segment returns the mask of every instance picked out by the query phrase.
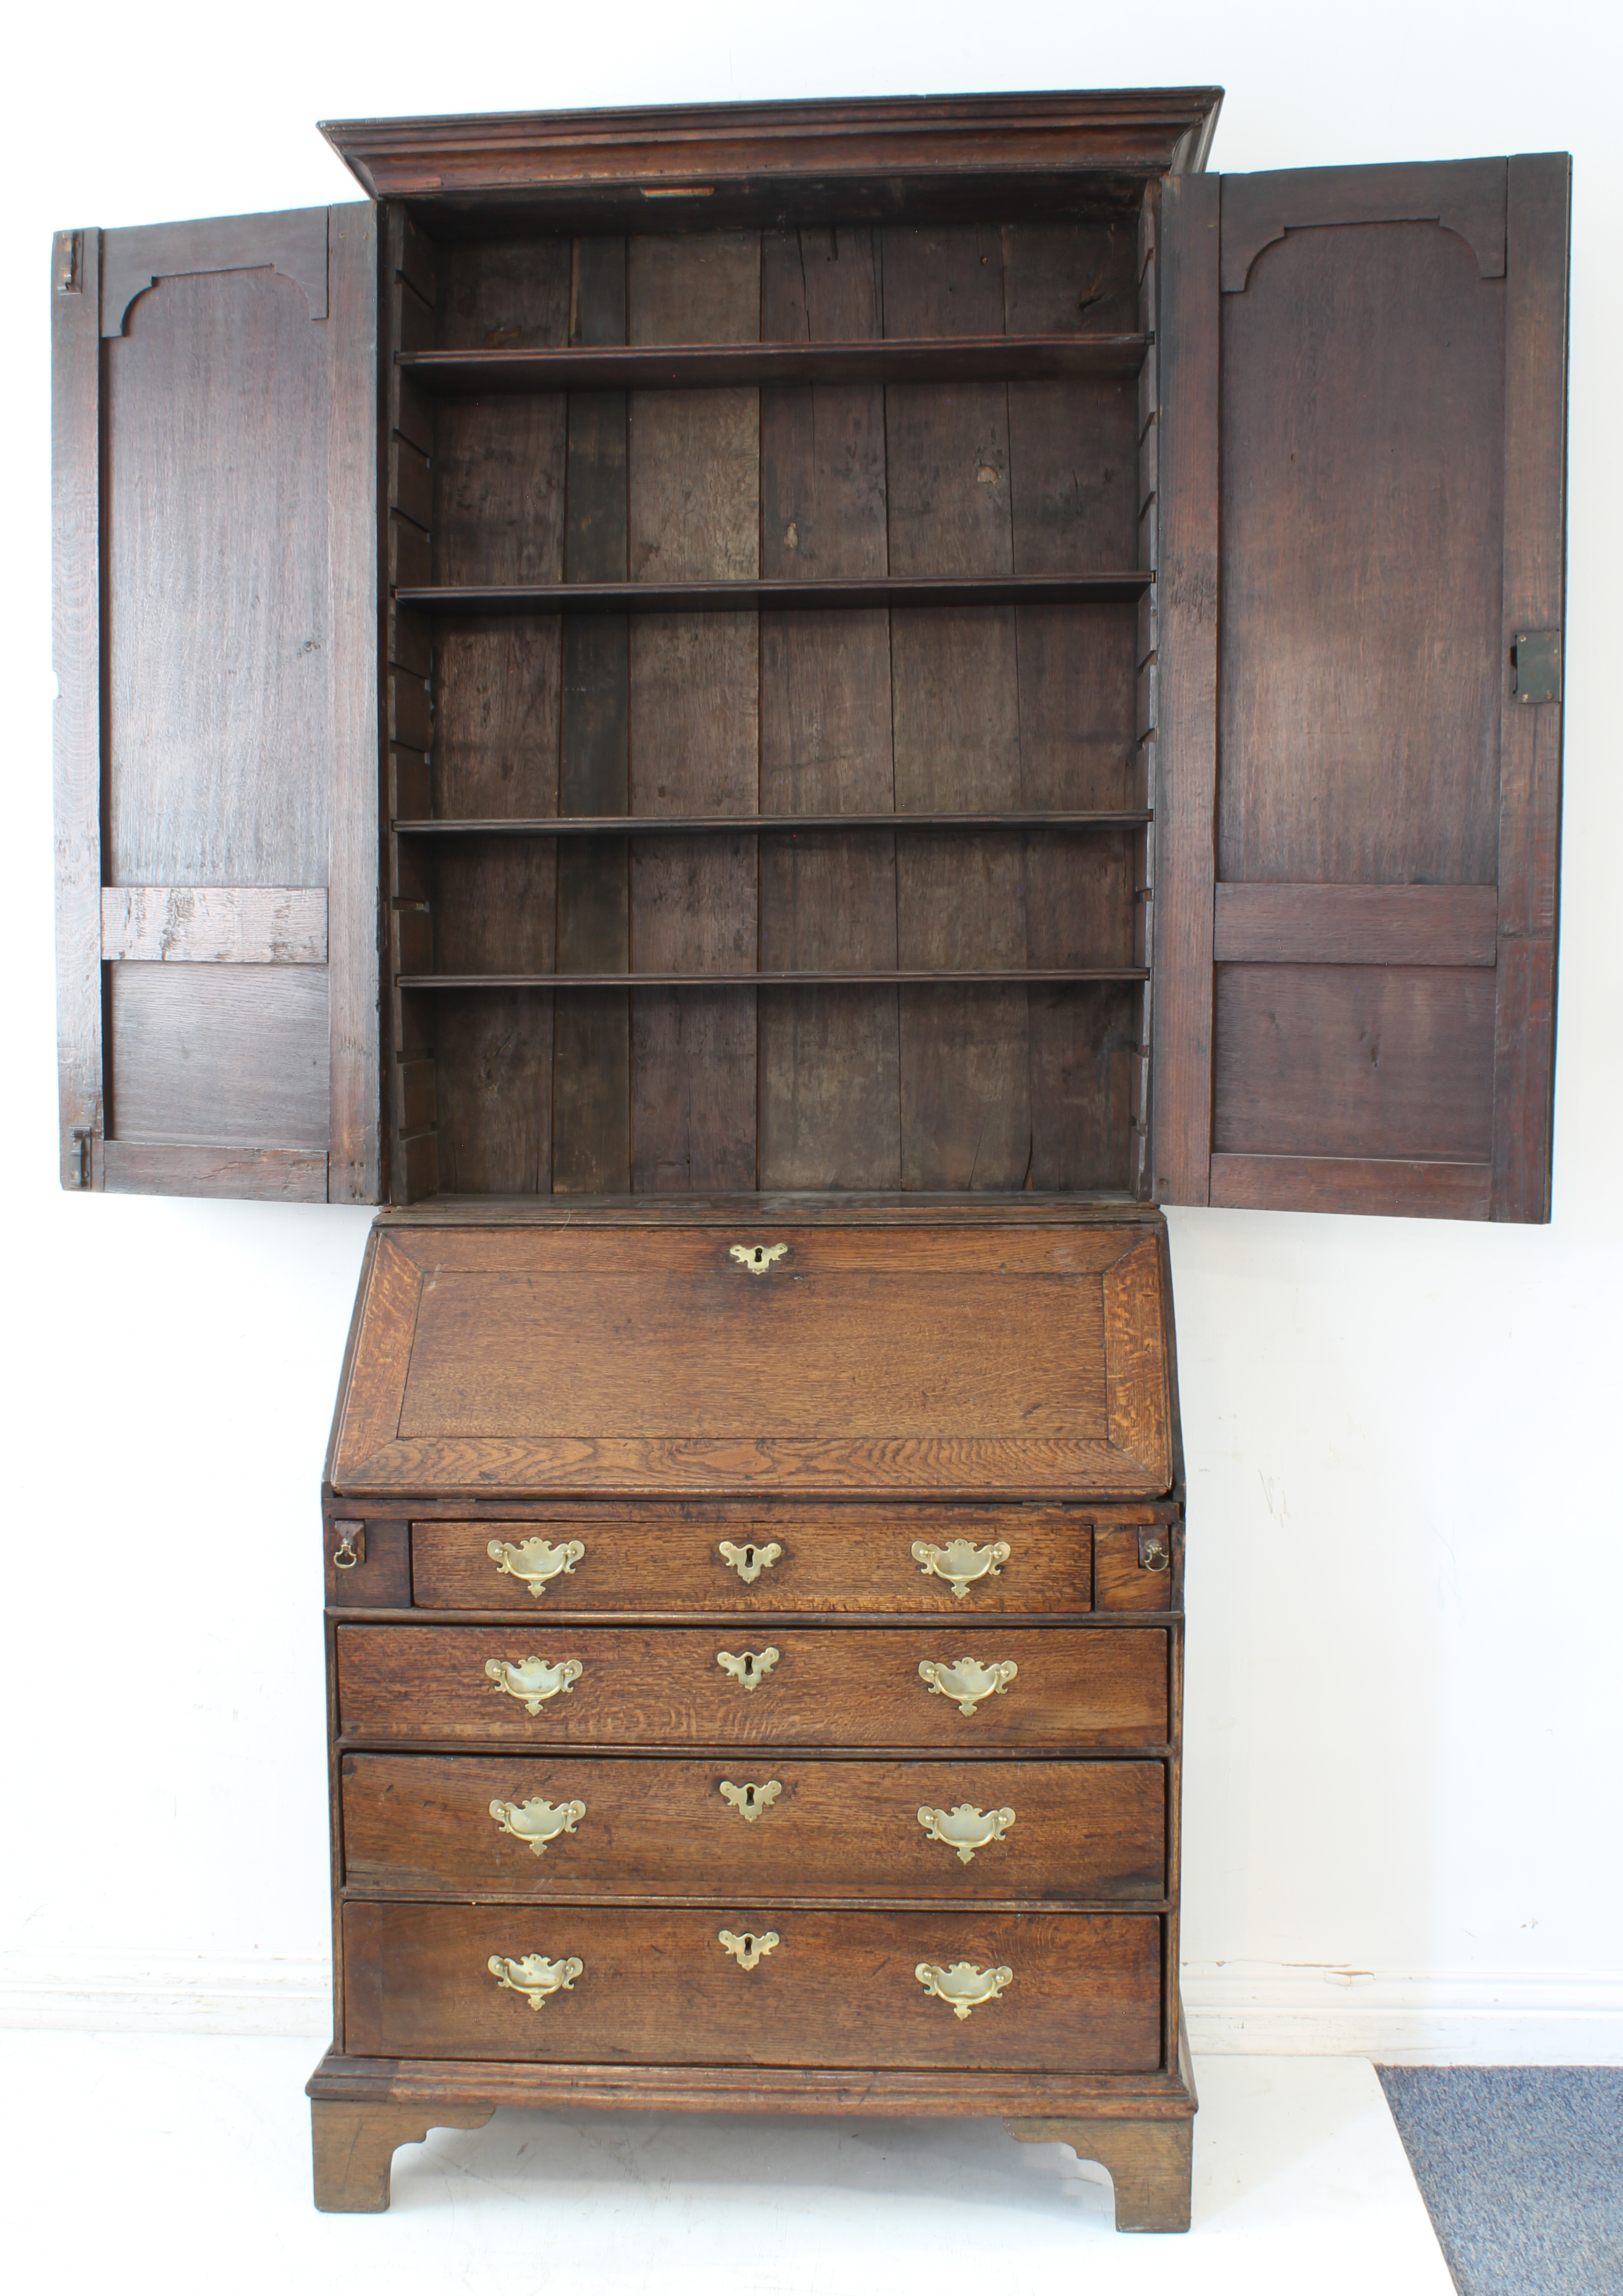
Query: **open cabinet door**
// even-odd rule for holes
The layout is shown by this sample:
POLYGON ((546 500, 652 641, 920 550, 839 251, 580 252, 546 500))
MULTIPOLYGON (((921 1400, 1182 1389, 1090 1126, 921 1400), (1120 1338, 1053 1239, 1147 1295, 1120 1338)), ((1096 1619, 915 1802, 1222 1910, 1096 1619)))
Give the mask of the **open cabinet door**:
POLYGON ((379 1199, 376 210, 359 205, 136 229, 60 233, 53 249, 55 776, 61 1169, 64 1186, 186 1194, 367 1201, 379 1199))
POLYGON ((1560 155, 1430 165, 1341 168, 1173 182, 1163 211, 1161 552, 1154 1131, 1155 1192, 1163 1201, 1537 1221, 1549 1218, 1562 718, 1569 160, 1560 155))

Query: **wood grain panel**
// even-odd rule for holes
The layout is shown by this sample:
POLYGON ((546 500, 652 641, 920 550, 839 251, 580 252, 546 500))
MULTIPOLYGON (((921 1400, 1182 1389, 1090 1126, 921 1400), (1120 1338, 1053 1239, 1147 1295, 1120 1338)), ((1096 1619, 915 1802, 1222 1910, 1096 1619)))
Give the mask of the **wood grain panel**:
POLYGON ((1357 222, 1356 202, 1337 228, 1291 233, 1257 258, 1244 292, 1223 301, 1222 611, 1218 874, 1233 882, 1480 885, 1495 882, 1499 807, 1499 695, 1484 666, 1498 657, 1501 626, 1504 401, 1504 289, 1483 280, 1468 245, 1433 224, 1357 222))
POLYGON ((1503 159, 1267 171, 1224 179, 1222 224, 1222 286, 1225 294, 1243 291, 1257 255, 1291 232, 1361 222, 1437 221, 1468 244, 1483 279, 1504 278, 1506 266, 1506 162, 1503 159))
POLYGON ((105 1186, 108 1192, 193 1197, 317 1202, 328 1201, 328 1158, 324 1152, 196 1142, 145 1144, 109 1141, 105 1146, 105 1186))
POLYGON ((346 1383, 340 1396, 332 1447, 334 1460, 348 1452, 364 1456, 378 1450, 397 1431, 422 1279, 422 1272, 394 1240, 374 1228, 358 1299, 346 1383))
POLYGON ((1250 1154, 1395 1158, 1476 1163, 1491 1152, 1494 976, 1485 970, 1279 965, 1222 965, 1217 972, 1213 1148, 1250 1154))
POLYGON ((1160 1764, 1119 1760, 1092 1762, 710 1760, 348 1754, 340 1762, 346 1884, 388 1896, 486 1896, 528 1898, 776 1895, 788 1899, 825 1897, 1088 1900, 1159 1898, 1165 1880, 1165 1772, 1160 1764), (491 1802, 524 1800, 585 1801, 586 1816, 537 1854, 490 1816, 491 1802), (929 1838, 919 1808, 950 1810, 965 1802, 984 1814, 1012 1808, 1015 1818, 1004 1835, 963 1861, 954 1847, 929 1838), (757 1815, 748 1820, 719 1791, 722 1782, 757 1788, 757 1815), (759 1790, 775 1780, 777 1793, 762 1802, 759 1790))
POLYGON ((920 1628, 770 1629, 669 1628, 548 1627, 526 1620, 498 1628, 340 1625, 336 1636, 341 1734, 350 1743, 384 1745, 496 1742, 542 1747, 906 1747, 968 1753, 992 1748, 1150 1750, 1168 1738, 1168 1635, 1162 1628, 1038 1628, 944 1620, 920 1628), (922 1662, 953 1663, 963 1656, 1014 1662, 1018 1676, 967 1715, 919 1677, 922 1662), (550 1667, 574 1658, 582 1672, 534 1716, 487 1674, 488 1662, 521 1663, 533 1656, 550 1667), (731 1677, 718 1663, 718 1652, 758 1653, 770 1645, 781 1655, 750 1690, 731 1677))
POLYGON ((575 1908, 498 1914, 490 1908, 391 1906, 345 1910, 345 1939, 354 1912, 375 1931, 376 2022, 347 2013, 344 2040, 351 2053, 421 2057, 868 2065, 877 2057, 923 2066, 1150 2070, 1160 2062, 1160 1923, 1153 1915, 805 1914, 773 1918, 772 1907, 730 1907, 731 1921, 710 1914, 575 1908), (918 1983, 915 1966, 963 1960, 1013 1972, 1003 1997, 962 2019, 918 1983), (533 2013, 523 1995, 503 1989, 487 1970, 491 1953, 579 1957, 584 1968, 571 1987, 533 2013), (719 1928, 777 1930, 780 1945, 748 1972, 718 1944, 719 1928))
POLYGON ((1217 1154, 1212 1160, 1212 1202, 1222 1205, 1305 1211, 1475 1219, 1489 1218, 1491 1172, 1490 1164, 1357 1158, 1217 1154))
MULTIPOLYGON (((760 1006, 760 1185, 764 1187, 897 1187, 900 1173, 897 991, 840 988, 764 996, 760 1006)), ((889 629, 885 611, 767 615, 761 623, 761 810, 772 814, 883 812, 894 806, 889 629)), ((770 578, 882 576, 888 571, 883 393, 877 385, 850 384, 762 392, 762 576, 770 578)), ((881 832, 774 839, 760 848, 760 956, 764 969, 897 967, 896 840, 881 832)), ((875 234, 862 230, 768 233, 763 240, 763 332, 781 340, 873 340, 881 333, 881 308, 875 234)))
POLYGON ((195 964, 118 964, 108 974, 110 1130, 124 1142, 226 1142, 327 1151, 330 1063, 327 974, 319 967, 195 964))
POLYGON ((412 1527, 413 1600, 422 1609, 506 1611, 534 1619, 559 1613, 609 1613, 908 1611, 970 1620, 986 1615, 1080 1612, 1090 1608, 1091 1527, 1065 1515, 900 1510, 883 1515, 855 1508, 816 1520, 720 1526, 662 1516, 645 1520, 423 1521, 412 1527), (492 1542, 519 1543, 530 1537, 583 1545, 584 1557, 534 1595, 489 1557, 492 1542), (914 1560, 914 1543, 944 1546, 957 1538, 982 1549, 999 1540, 1012 1550, 1006 1562, 959 1593, 914 1560), (752 1583, 745 1583, 720 1552, 721 1540, 775 1554, 752 1583))
MULTIPOLYGON (((759 804, 758 619, 753 614, 636 616, 630 635, 630 779, 632 812, 693 814, 752 810, 759 804)), ((756 1013, 752 993, 695 990, 636 992, 632 1009, 632 1186, 643 1193, 756 1185, 756 1013)), ((752 578, 759 573, 759 412, 758 393, 737 391, 633 393, 629 411, 628 566, 632 580, 752 578)), ((633 970, 752 971, 758 936, 754 840, 663 838, 632 847, 631 922, 633 970)), ((760 259, 758 234, 725 233, 630 240, 627 249, 627 322, 629 340, 747 340, 759 338, 760 259)))
POLYGON ((130 308, 127 332, 105 358, 108 747, 106 877, 116 885, 324 885, 328 880, 332 734, 326 655, 335 636, 328 541, 328 330, 313 324, 302 289, 274 272, 245 270, 166 278, 130 308))
POLYGON ((129 305, 160 282, 184 275, 267 270, 297 285, 304 298, 307 319, 322 320, 328 316, 329 247, 327 209, 307 209, 270 214, 209 217, 180 224, 129 227, 103 234, 104 258, 100 299, 102 333, 111 338, 127 332, 129 305))

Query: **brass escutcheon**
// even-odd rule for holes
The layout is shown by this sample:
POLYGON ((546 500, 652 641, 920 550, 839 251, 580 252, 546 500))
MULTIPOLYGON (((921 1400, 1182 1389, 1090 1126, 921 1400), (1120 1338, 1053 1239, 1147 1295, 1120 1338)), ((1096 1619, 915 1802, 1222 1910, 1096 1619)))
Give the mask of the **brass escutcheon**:
POLYGON ((783 1555, 783 1547, 775 1541, 760 1546, 751 1543, 739 1545, 726 1539, 719 1543, 717 1551, 725 1563, 735 1570, 740 1579, 747 1585, 753 1584, 765 1570, 770 1570, 783 1555))
POLYGON ((728 1953, 734 1956, 742 1969, 752 1972, 763 1957, 772 1952, 781 1941, 777 1932, 771 1931, 760 1933, 745 1932, 741 1936, 723 1928, 718 1933, 718 1941, 728 1953))
POLYGON ((1009 1807, 987 1814, 972 1804, 957 1804, 950 1812, 927 1806, 918 1808, 917 1821, 925 1830, 927 1838, 953 1847, 962 1863, 971 1863, 975 1850, 1001 1841, 1016 1820, 1016 1812, 1009 1807))
POLYGON ((991 1695, 1001 1694, 1020 1672, 1016 1661, 997 1660, 987 1665, 966 1655, 955 1662, 922 1661, 918 1668, 919 1677, 928 1685, 932 1694, 939 1694, 956 1702, 961 1715, 972 1718, 980 1702, 991 1695))
POLYGON ((718 1791, 723 1799, 748 1823, 753 1824, 759 1816, 775 1801, 782 1791, 781 1782, 775 1778, 758 1785, 747 1783, 741 1785, 725 1779, 719 1782, 718 1791))
POLYGON ((778 1662, 781 1653, 777 1647, 769 1645, 758 1653, 745 1652, 736 1654, 723 1651, 717 1652, 716 1662, 723 1670, 747 1690, 752 1691, 778 1662))
POLYGON ((578 1799, 555 1807, 544 1799, 531 1798, 520 1804, 508 1800, 491 1800, 488 1812, 503 1832, 528 1843, 536 1857, 542 1857, 547 1844, 564 1833, 573 1833, 579 1820, 586 1815, 586 1804, 578 1799))
POLYGON ((573 1539, 557 1547, 540 1537, 530 1537, 517 1544, 493 1538, 486 1550, 502 1575, 510 1575, 527 1586, 532 1598, 539 1599, 547 1583, 561 1574, 570 1574, 586 1553, 583 1543, 573 1539))
POLYGON ((532 1717, 539 1712, 542 1703, 559 1694, 569 1692, 584 1671, 583 1662, 570 1657, 550 1665, 532 1654, 521 1661, 491 1659, 486 1662, 485 1672, 497 1690, 522 1702, 532 1717))
POLYGON ((914 1542, 911 1550, 913 1558, 921 1567, 921 1576, 935 1576, 950 1584, 956 1597, 963 1600, 970 1586, 983 1578, 1001 1576, 1001 1565, 1010 1559, 1012 1549, 1007 1542, 1000 1539, 977 1548, 965 1539, 955 1538, 944 1547, 923 1542, 914 1542))
POLYGON ((973 2007, 996 2000, 1012 1980, 1013 1972, 1007 1964, 981 1972, 964 1960, 946 1968, 922 1962, 915 1966, 915 1976, 930 1996, 947 2004, 960 2021, 966 2020, 973 2007))
POLYGON ((752 1245, 734 1244, 730 1250, 730 1257, 753 1275, 764 1275, 774 1263, 788 1254, 789 1245, 780 1242, 770 1245, 752 1245))
POLYGON ((529 1955, 516 1959, 493 1954, 488 1960, 487 1968, 503 1988, 526 1996, 532 2010, 537 2012, 553 1993, 572 1988, 574 1980, 583 1973, 584 1963, 575 1956, 555 1962, 539 1955, 529 1955))

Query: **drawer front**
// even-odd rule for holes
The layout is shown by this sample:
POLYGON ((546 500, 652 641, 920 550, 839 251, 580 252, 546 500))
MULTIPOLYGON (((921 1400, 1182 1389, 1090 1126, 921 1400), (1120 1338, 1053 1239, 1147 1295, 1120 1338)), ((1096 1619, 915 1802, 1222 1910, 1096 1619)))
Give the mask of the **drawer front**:
POLYGON ((1150 2071, 1160 2063, 1161 1923, 1155 1915, 795 1912, 757 1902, 710 1910, 377 1905, 351 1901, 344 1910, 345 2049, 357 2055, 587 2063, 896 2065, 994 2070, 1150 2071))
POLYGON ((340 1729, 345 1739, 372 1743, 506 1742, 545 1746, 775 1745, 944 1749, 957 1752, 999 1748, 1150 1748, 1168 1742, 1168 1631, 1157 1627, 1018 1628, 953 1620, 936 1628, 758 1630, 750 1635, 715 1628, 489 1628, 343 1626, 336 1633, 340 1729))
POLYGON ((1090 1524, 1059 1514, 905 1513, 861 1510, 812 1518, 734 1523, 596 1519, 502 1521, 416 1521, 412 1526, 413 1600, 421 1607, 442 1610, 611 1613, 900 1611, 953 1615, 1085 1612, 1091 1607, 1093 1538, 1090 1524))
POLYGON ((348 1885, 380 1893, 570 1899, 586 1896, 832 1897, 1053 1899, 1160 1898, 1164 1885, 1165 1773, 1159 1762, 925 1761, 495 1758, 357 1754, 342 1759, 343 1846, 348 1885))

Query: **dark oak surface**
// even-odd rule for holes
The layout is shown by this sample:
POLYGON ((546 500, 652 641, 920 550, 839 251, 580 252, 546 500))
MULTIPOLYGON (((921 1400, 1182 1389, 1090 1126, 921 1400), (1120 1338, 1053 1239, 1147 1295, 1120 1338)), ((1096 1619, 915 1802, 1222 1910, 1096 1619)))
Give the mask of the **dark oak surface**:
POLYGON ((744 1757, 708 1761, 511 1754, 501 1759, 357 1753, 341 1759, 345 1883, 353 1891, 404 1898, 647 1898, 771 1895, 782 1902, 819 1898, 1088 1901, 1160 1898, 1165 1877, 1165 1770, 1156 1762, 1014 1761, 956 1759, 888 1762, 744 1757), (1013 1808, 1014 1823, 966 1861, 919 1823, 920 1808, 950 1812, 964 1803, 986 1816, 1013 1808), (537 1853, 490 1816, 492 1802, 523 1804, 537 1798, 558 1808, 582 1800, 586 1814, 537 1853), (722 1782, 756 1792, 758 1815, 749 1819, 719 1792, 722 1782))
POLYGON ((1146 2071, 1160 2064, 1160 1919, 1143 1915, 808 1912, 776 1914, 769 1902, 701 1911, 434 1906, 351 1902, 344 1906, 345 2047, 359 2054, 682 2063, 862 2065, 898 2056, 919 2067, 1146 2071), (947 1967, 964 1959, 980 1970, 1011 1969, 1007 1990, 961 2019, 915 1977, 920 1963, 947 1967), (582 1973, 537 2009, 488 1973, 490 1956, 579 1958, 582 1973), (721 1928, 741 1936, 776 1930, 780 1943, 748 1971, 718 1942, 721 1928))
POLYGON ((1162 1746, 1168 1737, 1168 1646, 1167 1630, 1020 1626, 953 1619, 918 1628, 657 1627, 544 1626, 525 1619, 500 1628, 340 1625, 335 1636, 339 1726, 346 1742, 364 1745, 509 1744, 543 1748, 674 1745, 950 1749, 1135 1750, 1162 1746), (968 1656, 984 1668, 1013 1661, 1019 1675, 963 1715, 958 1703, 920 1677, 922 1663, 953 1664, 968 1656), (487 1673, 490 1664, 521 1666, 533 1657, 549 1669, 574 1660, 581 1671, 533 1714, 487 1673), (769 1647, 780 1654, 750 1687, 722 1667, 721 1652, 756 1660, 769 1647))

